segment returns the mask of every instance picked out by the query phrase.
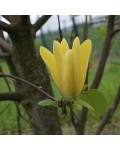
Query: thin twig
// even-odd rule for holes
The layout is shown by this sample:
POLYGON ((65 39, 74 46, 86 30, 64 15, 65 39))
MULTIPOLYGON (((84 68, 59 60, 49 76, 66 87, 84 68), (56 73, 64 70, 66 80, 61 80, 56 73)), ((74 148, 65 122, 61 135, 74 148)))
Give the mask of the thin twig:
POLYGON ((18 133, 20 136, 22 132, 21 129, 20 118, 20 114, 19 103, 15 102, 16 109, 17 113, 17 125, 18 129, 18 133))
POLYGON ((6 19, 6 20, 10 22, 10 20, 9 15, 2 15, 2 17, 6 19))
POLYGON ((12 93, 6 92, 4 93, 0 93, 0 101, 9 101, 7 100, 12 101, 16 101, 20 102, 22 98, 23 99, 25 95, 26 94, 15 92, 10 92, 12 93))
MULTIPOLYGON (((5 93, 0 93, 0 101, 9 101, 7 100, 20 101, 22 98, 23 100, 24 94, 16 92, 12 92, 11 88, 9 84, 9 82, 6 77, 7 76, 3 76, 8 88, 9 92, 5 93)), ((1 71, 0 75, 1 73, 4 74, 0 65, 0 73, 1 71)))
POLYGON ((71 16, 72 23, 73 23, 72 27, 72 31, 70 37, 70 47, 72 47, 73 40, 77 35, 79 38, 79 33, 77 29, 77 26, 75 20, 73 16, 71 16))
POLYGON ((106 23, 108 21, 103 20, 102 21, 92 22, 89 23, 90 26, 96 24, 106 23))
MULTIPOLYGON (((77 134, 83 135, 85 131, 85 127, 87 119, 88 111, 88 109, 87 108, 83 106, 82 109, 80 118, 78 123, 79 129, 77 134)), ((88 34, 88 27, 89 27, 87 19, 87 14, 85 17, 85 22, 83 30, 83 40, 84 42, 87 38, 88 34)), ((89 67, 88 67, 86 76, 85 85, 88 85, 88 79, 89 67)), ((88 90, 88 86, 87 86, 85 90, 88 90)))
MULTIPOLYGON (((17 114, 17 120, 18 134, 20 135, 21 134, 21 130, 20 117, 20 110, 18 104, 19 106, 18 99, 20 101, 24 98, 22 97, 21 99, 21 95, 20 97, 18 93, 17 96, 15 95, 16 93, 13 94, 12 92, 11 94, 12 90, 10 86, 10 84, 7 78, 8 77, 4 77, 6 83, 9 91, 10 93, 9 94, 3 93, 5 94, 1 95, 0 96, 1 99, 2 98, 4 97, 1 97, 2 96, 4 95, 5 97, 6 95, 9 101, 8 95, 9 97, 11 95, 12 96, 12 100, 17 97, 17 98, 14 102, 16 108, 17 114)), ((1 40, 0 42, 1 42, 2 51, 9 51, 6 53, 3 53, 4 55, 4 58, 6 56, 9 57, 8 56, 10 57, 12 52, 11 46, 4 40, 4 36, 2 32, 0 32, 1 38, 0 36, 1 40), (7 55, 5 55, 6 54, 7 54, 7 55)), ((3 109, 2 113, 4 111, 10 106, 11 102, 3 109)), ((2 68, 0 68, 0 72, 2 72, 3 74, 2 68)), ((11 61, 9 60, 11 59, 7 60, 7 63, 11 61)))
POLYGON ((33 26, 35 32, 37 32, 48 20, 51 16, 52 15, 43 15, 42 17, 37 20, 33 26))
POLYGON ((0 73, 0 77, 8 77, 22 82, 26 84, 31 86, 32 87, 36 89, 45 95, 52 100, 56 101, 56 99, 50 95, 40 88, 34 84, 28 81, 15 76, 6 74, 0 73))
POLYGON ((75 20, 75 17, 72 16, 71 18, 72 20, 74 31, 75 35, 76 36, 74 37, 79 36, 79 34, 75 20))
MULTIPOLYGON (((14 76, 19 76, 19 75, 15 67, 15 64, 14 66, 12 59, 11 61, 11 57, 5 58, 6 60, 6 62, 10 70, 10 73, 16 75, 14 76)), ((13 50, 12 49, 11 45, 7 46, 10 47, 11 47, 11 48, 7 49, 7 47, 3 46, 0 45, 1 51, 1 52, 5 53, 3 52, 7 52, 11 54, 12 56, 13 50)), ((3 31, 0 30, 0 38, 5 41, 6 41, 4 36, 3 31)), ((16 88, 17 85, 19 87, 20 84, 18 82, 14 82, 16 88)), ((2 41, 2 43, 3 43, 3 42, 2 41)))
POLYGON ((19 114, 22 119, 27 123, 29 124, 30 123, 21 113, 19 114))
POLYGON ((4 39, 0 37, 0 46, 6 50, 4 51, 6 51, 11 54, 12 54, 12 48, 11 44, 10 44, 4 40, 4 39))
POLYGON ((113 36, 112 33, 114 30, 114 25, 115 17, 114 15, 110 15, 108 20, 107 31, 107 32, 104 45, 103 49, 99 63, 95 76, 93 82, 91 86, 92 89, 96 89, 98 88, 102 78, 105 66, 109 53, 110 49, 113 36))
MULTIPOLYGON (((18 105, 20 104, 17 102, 13 103, 15 104, 17 112, 17 124, 18 130, 18 134, 21 135, 21 130, 20 117, 20 110, 18 105)), ((10 84, 6 77, 4 77, 6 83, 9 91, 11 95, 12 90, 11 89, 10 84)), ((2 113, 4 111, 10 106, 11 102, 3 109, 2 113)), ((0 71, 3 73, 1 66, 0 67, 0 71)), ((6 96, 7 96, 7 95, 6 94, 6 96)), ((20 98, 20 97, 19 96, 19 98, 20 98)))
POLYGON ((5 111, 8 109, 11 104, 11 102, 9 103, 0 111, 0 115, 5 111))
MULTIPOLYGON (((76 118, 75 114, 73 110, 73 106, 71 105, 69 106, 71 115, 71 121, 76 130, 77 133, 77 125, 76 118)), ((77 119, 78 121, 78 118, 77 119)))
POLYGON ((118 106, 120 102, 120 86, 119 86, 115 99, 111 107, 112 108, 109 108, 103 117, 99 125, 95 134, 98 134, 96 135, 100 134, 107 123, 112 117, 118 107, 118 106))
POLYGON ((8 24, 2 21, 0 21, 0 29, 5 31, 9 33, 11 30, 11 26, 8 24))
POLYGON ((12 55, 10 53, 0 53, 0 58, 8 58, 12 55))
POLYGON ((87 15, 85 15, 85 22, 83 30, 83 41, 85 41, 87 39, 88 35, 88 23, 87 19, 88 19, 87 15))
POLYGON ((63 38, 63 35, 60 22, 60 18, 58 14, 57 16, 58 20, 58 24, 59 36, 60 40, 59 38, 60 42, 61 42, 63 38))
POLYGON ((112 34, 113 37, 116 33, 120 32, 120 29, 115 29, 112 34))
MULTIPOLYGON (((8 88, 9 92, 11 92, 12 91, 10 86, 9 82, 5 76, 4 79, 8 88)), ((3 71, 1 65, 0 66, 0 72, 3 73, 3 71)))

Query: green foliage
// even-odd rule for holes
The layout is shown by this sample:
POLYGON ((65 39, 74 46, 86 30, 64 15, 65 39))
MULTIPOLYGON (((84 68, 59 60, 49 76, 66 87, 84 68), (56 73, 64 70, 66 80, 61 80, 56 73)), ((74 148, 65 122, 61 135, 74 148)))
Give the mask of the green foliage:
POLYGON ((41 101, 38 103, 40 106, 55 106, 56 108, 57 104, 57 101, 53 101, 50 99, 46 99, 41 101))
MULTIPOLYGON (((1 78, 0 79, 0 92, 8 92, 9 90, 7 85, 6 84, 5 79, 1 78)), ((0 65, 4 73, 9 74, 10 72, 8 67, 5 61, 3 59, 0 63, 0 65)), ((7 78, 7 82, 8 81, 12 91, 16 90, 15 89, 13 81, 13 79, 7 78)))
POLYGON ((93 109, 91 109, 89 106, 88 108, 86 104, 86 107, 90 110, 92 110, 92 113, 93 112, 95 116, 100 117, 105 111, 107 107, 107 101, 104 97, 102 93, 98 90, 92 89, 93 90, 89 90, 84 92, 80 95, 80 100, 84 101, 90 105, 93 109), (93 110, 94 109, 94 112, 93 110))
POLYGON ((114 62, 110 62, 115 65, 120 65, 120 62, 116 61, 112 61, 114 62))
MULTIPOLYGON (((18 134, 17 119, 17 113, 16 108, 14 102, 10 102, 10 105, 6 110, 2 112, 3 108, 4 110, 5 108, 8 104, 9 102, 0 102, 0 134, 11 134, 9 135, 14 134, 18 134)), ((20 121, 21 126, 22 134, 26 134, 31 133, 31 130, 29 125, 21 116, 20 121)), ((27 120, 28 120, 28 118, 25 111, 21 105, 19 105, 19 108, 22 116, 27 120)))
POLYGON ((107 31, 106 32, 106 28, 104 27, 99 27, 98 30, 101 35, 105 36, 107 31))
POLYGON ((82 100, 78 98, 74 103, 74 108, 77 109, 81 110, 83 105, 84 107, 88 108, 88 110, 93 111, 94 111, 94 108, 88 103, 83 100, 82 100))

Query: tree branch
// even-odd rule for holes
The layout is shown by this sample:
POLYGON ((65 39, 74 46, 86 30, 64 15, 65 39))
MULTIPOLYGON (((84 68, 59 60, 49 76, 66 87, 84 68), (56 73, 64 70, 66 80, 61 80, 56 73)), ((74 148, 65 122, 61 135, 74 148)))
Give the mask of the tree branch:
POLYGON ((90 26, 95 24, 106 23, 106 21, 104 19, 103 21, 91 22, 89 24, 90 26))
POLYGON ((2 21, 0 21, 0 29, 5 31, 9 33, 11 30, 11 29, 10 25, 2 21))
POLYGON ((106 113, 103 117, 103 118, 100 123, 97 129, 96 133, 97 135, 101 133, 101 132, 107 123, 112 117, 116 110, 120 101, 120 86, 119 86, 115 99, 111 107, 111 108, 108 109, 106 113))
POLYGON ((21 15, 20 17, 20 21, 19 21, 21 25, 26 25, 30 24, 30 16, 28 15, 21 15))
POLYGON ((21 120, 20 115, 21 113, 20 112, 19 103, 15 102, 16 109, 17 113, 17 125, 18 129, 18 133, 20 136, 22 132, 21 128, 21 124, 20 122, 21 120))
MULTIPOLYGON (((5 76, 4 79, 8 88, 9 92, 13 92, 12 91, 8 80, 5 76)), ((0 66, 0 72, 4 73, 3 72, 1 65, 0 66)))
MULTIPOLYGON (((14 74, 15 76, 19 76, 17 71, 14 65, 12 60, 11 57, 6 58, 6 62, 10 70, 10 71, 11 74, 14 74)), ((3 31, 2 30, 0 30, 0 36, 5 41, 5 38, 3 34, 3 31)), ((3 53, 7 51, 7 49, 5 49, 6 47, 3 48, 2 46, 0 46, 1 47, 1 52, 3 52, 3 53)), ((16 85, 19 86, 18 82, 14 82, 16 88, 16 85)), ((12 54, 14 52, 12 51, 12 47, 11 47, 10 54, 12 54)), ((8 52, 9 52, 9 49, 8 52)), ((11 46, 11 45, 10 45, 11 46)), ((1 71, 2 72, 2 71, 1 71)))
POLYGON ((10 53, 0 53, 0 58, 7 58, 11 56, 10 53))
POLYGON ((11 102, 10 102, 0 111, 0 116, 5 110, 9 109, 8 108, 11 104, 11 102))
POLYGON ((61 42, 63 38, 63 35, 60 23, 60 19, 59 15, 57 16, 58 20, 58 26, 59 34, 60 40, 59 38, 60 42, 61 42))
POLYGON ((10 20, 9 15, 2 15, 2 17, 6 19, 6 20, 10 22, 10 20))
POLYGON ((39 87, 34 84, 32 84, 32 83, 28 81, 15 76, 2 73, 0 73, 0 77, 6 77, 14 79, 22 82, 34 88, 45 95, 52 100, 56 101, 56 99, 44 91, 39 87))
POLYGON ((87 19, 88 18, 86 14, 85 17, 85 22, 83 30, 83 42, 87 39, 88 35, 88 27, 89 27, 87 19))
POLYGON ((11 44, 10 44, 4 40, 4 39, 0 37, 0 46, 5 49, 5 50, 11 54, 12 54, 12 48, 11 44))
POLYGON ((10 100, 15 101, 20 101, 24 98, 24 94, 15 92, 9 93, 10 92, 6 93, 0 93, 0 101, 7 101, 9 100, 12 101, 10 100))
POLYGON ((78 127, 77 129, 77 127, 78 125, 76 121, 78 121, 78 119, 73 110, 73 106, 71 105, 69 106, 71 115, 71 121, 76 130, 76 134, 77 132, 78 127))
POLYGON ((120 29, 117 29, 112 32, 112 35, 113 37, 116 33, 120 32, 120 29))
MULTIPOLYGON (((78 134, 83 135, 85 131, 85 127, 87 119, 88 111, 88 109, 87 108, 83 106, 82 109, 81 114, 78 124, 79 131, 78 129, 78 134)), ((85 22, 83 30, 83 41, 85 41, 87 39, 88 35, 88 29, 89 27, 87 19, 87 14, 85 17, 85 22)), ((88 85, 88 75, 89 71, 89 67, 88 67, 86 76, 85 85, 88 85)), ((88 90, 88 86, 87 87, 85 90, 88 90)))
POLYGON ((34 27, 34 31, 37 32, 47 21, 51 16, 52 15, 45 15, 43 16, 37 20, 33 26, 34 27))
POLYGON ((103 49, 99 63, 95 76, 94 80, 91 86, 92 89, 97 89, 99 85, 103 75, 103 73, 105 66, 109 53, 110 49, 113 36, 112 33, 114 29, 114 25, 115 17, 114 15, 110 15, 108 20, 107 31, 107 32, 104 45, 103 49))

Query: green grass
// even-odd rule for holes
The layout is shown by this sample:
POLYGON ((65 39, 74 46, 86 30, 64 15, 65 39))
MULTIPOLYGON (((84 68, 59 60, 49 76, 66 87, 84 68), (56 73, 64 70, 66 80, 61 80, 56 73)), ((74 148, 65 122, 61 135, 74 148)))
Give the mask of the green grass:
MULTIPOLYGON (((3 102, 2 100, 0 103, 0 134, 18 134, 17 123, 17 113, 15 105, 15 103, 11 101, 3 102)), ((6 84, 5 79, 1 78, 0 79, 0 91, 1 93, 8 92, 9 92, 9 90, 6 84)), ((29 126, 24 119, 21 119, 21 126, 23 133, 24 134, 29 132, 29 126)), ((6 61, 2 61, 1 60, 0 65, 4 73, 8 74, 10 73, 7 65, 5 62, 6 61)), ((9 83, 10 88, 12 92, 15 90, 13 80, 9 78, 7 78, 7 80, 9 83)), ((22 106, 20 104, 19 107, 22 115, 23 116, 27 119, 28 119, 26 114, 22 106)))
MULTIPOLYGON (((104 95, 108 102, 108 106, 109 106, 113 103, 120 80, 119 78, 120 76, 120 65, 116 65, 110 62, 119 61, 120 51, 119 43, 120 39, 120 36, 117 36, 111 50, 108 61, 107 62, 103 76, 99 89, 104 95)), ((17 114, 15 104, 12 102, 10 102, 10 106, 2 113, 0 113, 0 134, 17 134, 17 114)), ((104 36, 100 34, 98 30, 92 27, 91 27, 89 31, 89 37, 92 41, 93 42, 92 63, 93 64, 91 68, 90 67, 89 78, 89 86, 90 86, 93 80, 96 71, 98 59, 101 52, 104 39, 104 36)), ((94 130, 98 123, 100 118, 95 118, 90 112, 88 116, 87 127, 87 133, 93 133, 94 130)), ((53 40, 59 37, 57 33, 56 32, 53 36, 49 33, 45 38, 46 43, 46 47, 52 50, 52 46, 53 40)), ((70 115, 68 111, 68 117, 61 115, 61 111, 59 109, 60 119, 64 128, 63 130, 66 130, 66 121, 69 125, 70 121, 70 115)), ((21 120, 22 133, 24 134, 28 134, 30 133, 30 129, 28 124, 22 119, 21 120)), ((8 89, 4 79, 0 77, 0 92, 8 92, 8 89)), ((120 117, 120 105, 112 119, 112 123, 116 122, 120 117)), ((0 61, 0 64, 2 68, 5 73, 9 73, 9 69, 4 61, 0 61)), ((52 81, 52 85, 55 95, 56 98, 60 99, 60 94, 58 90, 54 85, 52 81)), ((36 51, 38 52, 40 45, 42 45, 41 39, 38 39, 35 41, 36 45, 36 51)), ((0 102, 0 112, 4 109, 9 102, 0 102)), ((64 38, 65 36, 69 42, 70 35, 71 31, 68 32, 64 31, 64 38)), ((13 80, 9 79, 8 80, 10 85, 13 92, 15 90, 14 87, 13 80)), ((20 104, 20 109, 23 116, 27 119, 28 119, 24 110, 20 104)), ((83 32, 82 30, 82 26, 78 26, 80 38, 81 37, 83 32)), ((74 133, 73 131, 68 131, 72 134, 74 133)), ((70 129, 73 130, 71 128, 71 126, 70 125, 70 129)), ((64 133, 68 134, 65 132, 64 132, 64 133)))

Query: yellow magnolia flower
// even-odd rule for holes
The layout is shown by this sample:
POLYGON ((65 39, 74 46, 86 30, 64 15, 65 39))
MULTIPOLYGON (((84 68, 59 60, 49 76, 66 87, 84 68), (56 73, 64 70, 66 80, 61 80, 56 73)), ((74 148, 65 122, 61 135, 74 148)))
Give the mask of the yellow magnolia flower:
POLYGON ((60 43, 56 41, 53 42, 53 54, 47 49, 45 47, 41 46, 40 49, 40 54, 48 69, 52 77, 52 78, 60 90, 64 98, 69 99, 74 99, 79 96, 84 86, 85 79, 86 77, 86 73, 88 65, 89 57, 90 57, 91 49, 92 43, 91 45, 91 40, 88 39, 81 44, 78 37, 76 37, 73 42, 72 49, 69 49, 69 47, 67 41, 63 38, 64 39, 60 43))

